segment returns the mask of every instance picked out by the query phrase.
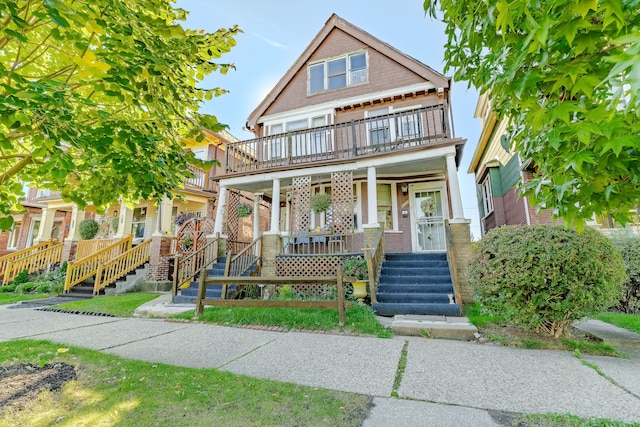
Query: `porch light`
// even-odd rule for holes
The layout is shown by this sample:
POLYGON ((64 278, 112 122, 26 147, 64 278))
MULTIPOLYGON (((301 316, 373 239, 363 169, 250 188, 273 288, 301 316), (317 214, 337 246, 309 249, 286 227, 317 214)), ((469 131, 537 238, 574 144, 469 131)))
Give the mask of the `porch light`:
POLYGON ((401 190, 403 194, 407 194, 408 192, 408 184, 404 183, 401 186, 401 190))

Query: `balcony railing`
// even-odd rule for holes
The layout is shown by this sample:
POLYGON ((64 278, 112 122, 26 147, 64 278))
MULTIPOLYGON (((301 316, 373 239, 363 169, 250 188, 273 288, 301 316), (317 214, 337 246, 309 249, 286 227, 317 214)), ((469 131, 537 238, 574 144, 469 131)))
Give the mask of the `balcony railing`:
POLYGON ((212 190, 212 184, 209 179, 209 173, 205 170, 192 165, 187 165, 194 175, 194 177, 184 179, 185 187, 189 188, 193 188, 204 191, 208 191, 212 190))
POLYGON ((415 147, 435 145, 450 138, 447 103, 440 105, 387 114, 341 123, 279 134, 228 144, 226 152, 225 174, 243 173, 272 168, 286 168, 321 162, 336 162, 395 150, 415 147))

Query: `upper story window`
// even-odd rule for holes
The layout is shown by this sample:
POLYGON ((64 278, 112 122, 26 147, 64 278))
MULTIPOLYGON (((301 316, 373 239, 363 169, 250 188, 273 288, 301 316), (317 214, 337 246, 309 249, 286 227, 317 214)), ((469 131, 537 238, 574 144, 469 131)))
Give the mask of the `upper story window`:
POLYGON ((481 185, 483 202, 483 206, 485 215, 486 216, 493 212, 494 209, 492 192, 490 175, 488 173, 481 185))
POLYGON ((360 52, 351 54, 309 65, 308 70, 308 94, 315 94, 323 91, 339 89, 349 86, 367 82, 368 78, 367 65, 367 56, 366 52, 360 52))

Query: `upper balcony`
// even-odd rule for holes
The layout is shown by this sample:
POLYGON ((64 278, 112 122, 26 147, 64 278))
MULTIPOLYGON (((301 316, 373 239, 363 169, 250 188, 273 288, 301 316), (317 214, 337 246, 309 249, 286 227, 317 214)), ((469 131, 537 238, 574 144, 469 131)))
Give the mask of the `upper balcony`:
POLYGON ((434 147, 451 141, 451 134, 448 116, 448 109, 446 103, 432 106, 392 113, 318 127, 267 136, 228 144, 225 159, 225 175, 235 175, 277 170, 301 168, 312 165, 342 163, 364 157, 375 156, 395 150, 394 152, 434 147))

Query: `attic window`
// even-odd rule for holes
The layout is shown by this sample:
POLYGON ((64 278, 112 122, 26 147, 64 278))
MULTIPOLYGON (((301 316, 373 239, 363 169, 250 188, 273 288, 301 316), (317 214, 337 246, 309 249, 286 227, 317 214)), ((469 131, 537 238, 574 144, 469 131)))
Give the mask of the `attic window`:
POLYGON ((368 78, 367 65, 367 56, 366 52, 359 52, 308 65, 308 95, 330 90, 340 89, 345 87, 367 82, 368 78))

